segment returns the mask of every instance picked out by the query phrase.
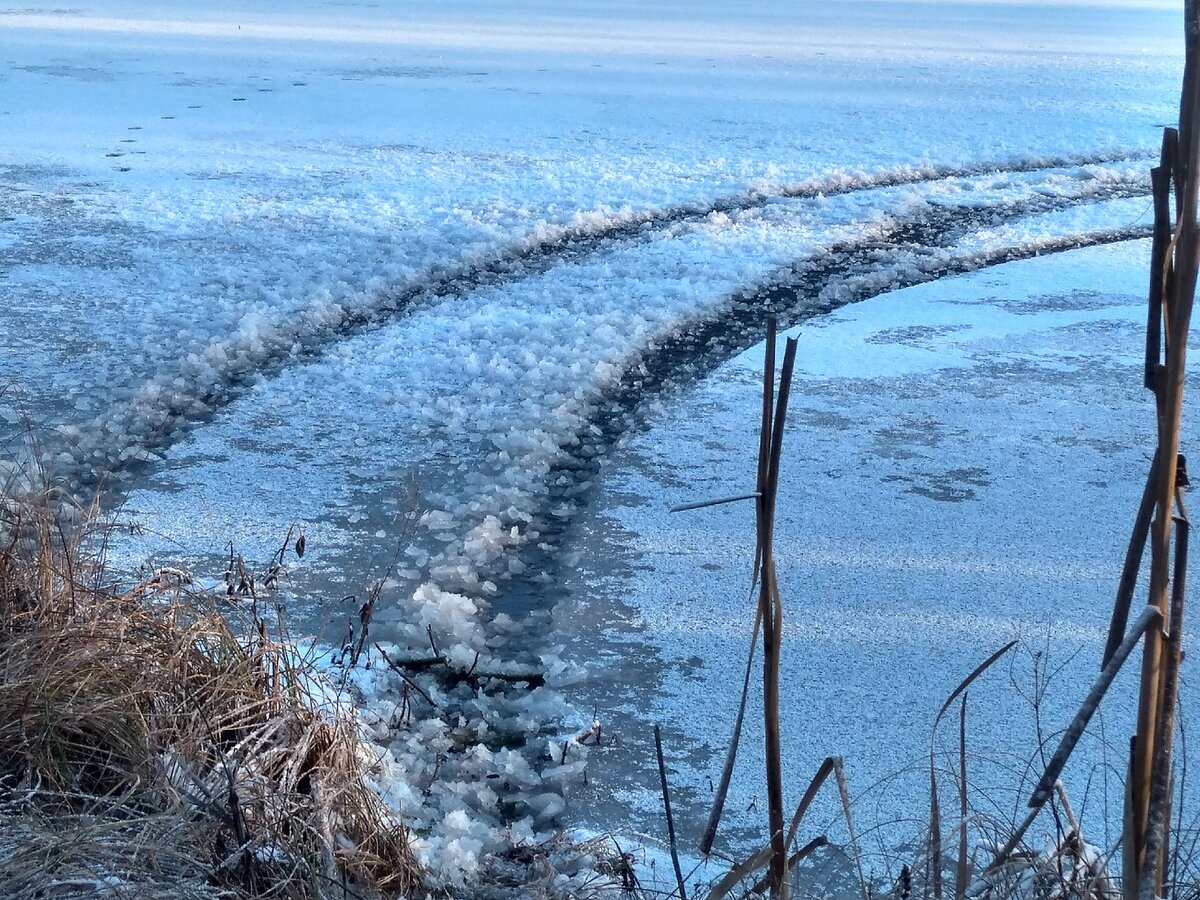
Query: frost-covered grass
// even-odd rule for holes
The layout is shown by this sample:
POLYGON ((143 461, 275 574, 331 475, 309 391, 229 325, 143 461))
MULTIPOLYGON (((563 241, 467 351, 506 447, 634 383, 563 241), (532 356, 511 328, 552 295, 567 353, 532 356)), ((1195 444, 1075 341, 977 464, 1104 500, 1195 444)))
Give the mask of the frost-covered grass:
POLYGON ((97 535, 62 527, 49 510, 48 496, 7 491, 0 520, 0 820, 0 894, 7 897, 315 898, 345 893, 390 896, 412 895, 423 879, 405 825, 385 806, 366 780, 375 762, 358 736, 356 718, 288 642, 272 637, 256 607, 248 616, 217 609, 209 598, 185 592, 186 579, 167 571, 121 590, 105 578, 97 535))
POLYGON ((365 630, 341 649, 290 638, 276 582, 305 550, 289 538, 261 570, 233 553, 224 585, 199 586, 184 569, 160 569, 122 586, 104 568, 105 535, 93 510, 73 510, 64 491, 11 479, 0 509, 0 895, 6 897, 286 898, 455 896, 518 897, 602 896, 620 883, 621 855, 614 842, 564 834, 558 827, 570 786, 586 780, 586 755, 602 736, 599 722, 572 732, 555 728, 570 716, 556 684, 567 675, 549 659, 535 669, 470 657, 440 619, 430 624, 428 650, 414 657, 409 646, 369 640, 365 630))

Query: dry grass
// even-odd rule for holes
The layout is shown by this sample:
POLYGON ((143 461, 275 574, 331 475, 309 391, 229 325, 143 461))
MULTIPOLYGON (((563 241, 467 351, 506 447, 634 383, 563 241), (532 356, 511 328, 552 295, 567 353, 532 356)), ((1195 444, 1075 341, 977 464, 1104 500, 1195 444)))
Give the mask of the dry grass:
POLYGON ((0 512, 0 861, 0 897, 277 897, 410 896, 420 892, 421 879, 405 830, 364 781, 371 762, 356 738, 352 719, 326 694, 291 644, 274 638, 254 609, 236 620, 213 599, 185 593, 171 574, 120 592, 106 584, 96 532, 62 530, 44 494, 37 502, 8 502, 0 512))

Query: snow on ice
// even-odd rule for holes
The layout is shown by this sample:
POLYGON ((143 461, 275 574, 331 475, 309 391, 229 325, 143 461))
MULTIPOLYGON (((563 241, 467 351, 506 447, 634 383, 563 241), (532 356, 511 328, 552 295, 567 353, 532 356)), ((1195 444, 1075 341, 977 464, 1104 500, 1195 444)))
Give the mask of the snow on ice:
MULTIPOLYGON (((788 7, 773 3, 386 2, 363 9, 317 0, 304 4, 109 0, 83 10, 0 6, 0 117, 7 137, 0 149, 0 426, 13 441, 33 425, 31 452, 83 487, 105 472, 123 496, 115 564, 180 564, 213 577, 233 540, 248 558, 269 559, 292 521, 305 522, 311 549, 289 582, 292 627, 336 646, 371 581, 383 585, 372 635, 396 659, 438 648, 456 672, 544 673, 547 683, 531 690, 419 679, 433 709, 378 658, 349 676, 380 754, 379 790, 422 834, 424 857, 451 878, 469 877, 503 841, 534 841, 559 822, 646 830, 651 813, 644 736, 651 720, 670 723, 685 820, 704 805, 704 778, 720 749, 730 704, 711 682, 741 662, 744 615, 717 603, 740 595, 700 563, 720 559, 723 580, 744 577, 745 523, 675 535, 653 512, 726 480, 753 421, 746 365, 724 361, 757 341, 729 310, 827 259, 866 260, 789 309, 797 321, 1008 247, 1031 253, 1069 234, 1131 235, 1147 223, 1146 171, 1177 102, 1181 22, 1175 4, 866 0, 788 7), (583 786, 587 726, 598 706, 608 735, 583 786), (727 341, 708 355, 679 336, 728 321, 727 341), (612 399, 642 385, 636 404, 612 399)), ((957 543, 931 555, 900 540, 947 518, 948 498, 972 498, 972 524, 999 548, 966 568, 974 595, 1002 597, 987 625, 1006 635, 1045 624, 1047 600, 977 572, 1060 573, 1105 595, 1098 545, 1109 549, 1126 517, 1134 441, 1108 434, 1146 412, 1122 361, 1145 247, 1081 251, 1082 262, 1031 262, 879 298, 804 325, 801 366, 814 397, 791 445, 794 484, 817 485, 874 434, 891 480, 855 491, 861 521, 906 523, 893 544, 815 539, 808 493, 783 518, 781 536, 806 548, 795 577, 867 616, 797 627, 797 640, 873 651, 871 624, 891 617, 908 623, 887 667, 952 680, 980 646, 917 652, 933 624, 981 634, 979 617, 956 618, 967 589, 946 575, 936 609, 907 603, 922 575, 971 556, 957 543), (1000 539, 1021 523, 1032 534, 1034 496, 999 487, 995 458, 957 459, 940 435, 951 429, 1018 454, 1031 482, 1048 490, 1060 443, 1100 453, 1083 481, 1111 531, 1055 535, 1055 552, 1000 539), (1106 386, 1093 415, 1072 419, 1069 403, 1021 392, 1050 370, 1106 386), (871 577, 825 582, 841 555, 860 561, 871 577), (1011 434, 1046 433, 1047 457, 1023 452, 1011 434), (969 403, 941 408, 962 386, 944 373, 967 372, 969 403), (991 384, 1008 392, 1001 408, 981 400, 991 384), (930 378, 927 407, 914 398, 916 377, 930 378), (1070 301, 1077 287, 1119 301, 1070 301), (883 411, 855 408, 858 395, 880 398, 883 411)), ((806 686, 828 663, 846 686, 835 710, 795 687, 793 779, 831 751, 872 778, 894 760, 879 749, 888 700, 873 683, 818 652, 792 683, 806 686)), ((933 697, 903 695, 913 723, 885 740, 915 752, 933 697)), ((1094 613, 1075 605, 1079 634, 1092 641, 1094 613)))

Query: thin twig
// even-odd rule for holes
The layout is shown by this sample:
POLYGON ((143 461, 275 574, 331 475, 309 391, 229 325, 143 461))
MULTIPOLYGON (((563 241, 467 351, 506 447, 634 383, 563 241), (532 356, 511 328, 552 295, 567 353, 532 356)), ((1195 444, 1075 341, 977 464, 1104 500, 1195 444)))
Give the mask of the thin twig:
POLYGON ((1048 764, 1029 801, 1029 808, 1040 808, 1048 799, 1068 759, 1118 672, 1145 632, 1161 623, 1161 615, 1155 607, 1147 606, 1095 682, 1070 725, 1064 733, 1058 748, 1048 764))
POLYGON ((955 884, 955 900, 965 900, 969 877, 968 858, 968 803, 967 780, 966 725, 968 693, 964 691, 961 701, 959 728, 959 840, 955 884))
POLYGON ((685 884, 679 860, 674 821, 671 808, 669 792, 660 727, 656 724, 654 728, 655 745, 668 835, 670 852, 678 887, 679 896, 680 900, 687 900, 685 884))
POLYGON ((671 507, 669 511, 673 513, 700 509, 730 503, 753 499, 757 499, 762 495, 756 491, 750 493, 684 504, 671 507))
POLYGON ((1158 454, 1156 450, 1150 467, 1127 550, 1111 619, 1107 641, 1100 668, 1104 669, 1123 639, 1127 627, 1130 608, 1150 529, 1154 506, 1158 464, 1158 454))
POLYGON ((385 650, 376 642, 374 646, 390 669, 398 675, 411 689, 415 691, 432 706, 436 708, 436 705, 430 697, 408 674, 404 672, 401 666, 390 658, 385 650))

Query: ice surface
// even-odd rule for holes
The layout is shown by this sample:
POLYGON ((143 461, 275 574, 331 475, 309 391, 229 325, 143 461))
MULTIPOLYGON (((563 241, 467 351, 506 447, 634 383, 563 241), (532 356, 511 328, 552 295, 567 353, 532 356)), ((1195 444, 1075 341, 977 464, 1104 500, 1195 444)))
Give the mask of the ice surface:
MULTIPOLYGON (((380 790, 421 829, 425 857, 465 875, 502 839, 488 775, 502 771, 523 799, 511 832, 532 840, 558 812, 564 782, 578 789, 580 759, 547 768, 546 740, 564 741, 593 719, 582 673, 668 686, 660 703, 644 685, 612 736, 616 747, 637 746, 651 717, 667 722, 675 757, 724 739, 696 713, 703 705, 677 682, 739 665, 745 623, 718 603, 744 558, 743 528, 707 532, 694 516, 681 534, 625 510, 626 491, 662 503, 732 479, 751 420, 754 355, 731 362, 693 396, 679 394, 753 341, 739 301, 765 302, 825 259, 844 260, 791 315, 938 275, 950 260, 1013 246, 1027 252, 1062 235, 1145 225, 1146 165, 1174 111, 1180 70, 1178 14, 1171 3, 846 2, 840 4, 557 2, 306 4, 110 0, 79 10, 0 5, 0 197, 0 426, 7 437, 33 426, 32 452, 81 484, 106 471, 124 500, 114 562, 184 565, 215 584, 232 540, 248 559, 268 560, 292 522, 305 522, 310 552, 288 572, 293 626, 336 642, 374 581, 383 581, 374 634, 402 653, 426 647, 428 625, 458 668, 538 666, 552 681, 526 705, 510 696, 483 703, 428 685, 466 724, 419 710, 408 731, 391 727, 404 689, 382 668, 360 673, 365 725, 387 749, 380 790), (491 751, 473 730, 503 721, 527 737, 527 752, 491 751), (469 746, 445 786, 426 794, 438 749, 469 746), (611 451, 658 411, 660 424, 609 475, 611 451), (697 580, 689 561, 699 545, 717 567, 697 580), (626 546, 650 569, 622 583, 626 546), (694 600, 700 617, 662 596, 669 584, 694 600), (640 622, 628 648, 599 637, 640 622), (654 460, 648 476, 626 471, 640 453, 654 460), (597 589, 612 569, 623 603, 597 589), (586 613, 566 621, 585 587, 586 613)), ((1061 556, 1039 558, 1034 498, 1016 487, 1084 452, 1134 469, 1133 442, 1112 434, 1136 400, 1096 396, 1094 416, 1072 413, 1080 392, 1127 381, 1109 371, 1134 340, 1133 287, 1144 267, 1137 247, 991 271, 878 299, 813 321, 799 363, 812 395, 796 414, 822 438, 794 441, 792 510, 809 510, 825 482, 844 480, 857 453, 894 480, 860 485, 857 521, 894 523, 889 545, 826 535, 793 556, 818 604, 846 603, 856 612, 842 633, 829 606, 798 628, 848 688, 837 710, 806 691, 807 717, 836 724, 839 750, 869 771, 887 714, 845 650, 952 679, 980 633, 1005 630, 1044 612, 1044 593, 966 614, 962 598, 1003 576, 1109 595, 1100 540, 1054 538, 1061 556), (986 553, 952 554, 929 535, 932 508, 962 546, 968 530, 945 510, 987 508, 986 553), (1023 467, 1002 480, 997 461, 952 453, 969 432, 1023 467), (905 630, 964 636, 964 646, 925 648, 883 633, 900 616, 905 630), (937 587, 937 600, 906 605, 909 577, 937 587)), ((594 755, 593 781, 612 798, 638 797, 645 753, 594 755)), ((703 763, 683 760, 685 803, 700 804, 703 763)), ((796 771, 807 771, 817 736, 796 740, 796 771)), ((1073 636, 1095 639, 1081 600, 1073 636)), ((1116 489, 1126 471, 1081 477, 1116 489)), ((907 753, 908 732, 894 734, 897 759, 907 753)))
MULTIPOLYGON (((785 606, 784 747, 789 796, 797 796, 826 754, 843 754, 861 809, 874 825, 868 846, 880 865, 924 824, 922 757, 936 710, 962 677, 1008 639, 1023 638, 1021 654, 972 689, 969 735, 975 775, 1003 818, 1021 810, 1038 746, 1031 695, 1033 658, 1058 673, 1041 705, 1042 727, 1052 733, 1066 724, 1094 675, 1107 630, 1115 581, 1152 446, 1152 406, 1140 380, 1139 332, 1144 325, 1144 243, 1020 263, 883 296, 803 326, 783 461, 776 551, 785 606)), ((583 526, 583 571, 575 581, 585 607, 563 617, 564 626, 589 619, 587 605, 624 607, 626 621, 601 640, 582 632, 578 643, 594 658, 638 658, 630 673, 597 678, 584 694, 628 738, 616 757, 643 760, 641 797, 631 790, 619 761, 617 784, 603 785, 604 753, 593 761, 599 817, 619 816, 605 793, 621 785, 631 831, 658 813, 658 784, 646 731, 651 721, 671 722, 678 828, 698 837, 731 729, 753 615, 747 592, 753 550, 753 511, 744 504, 672 515, 666 509, 700 497, 734 494, 754 482, 751 435, 762 362, 761 346, 733 360, 617 455, 597 513, 583 526), (621 534, 616 567, 600 530, 621 534)), ((1125 677, 1105 706, 1101 731, 1075 757, 1066 781, 1096 842, 1111 838, 1101 783, 1119 755, 1101 740, 1128 732, 1133 704, 1125 677)), ((748 716, 738 771, 727 807, 726 848, 744 852, 762 829, 761 718, 748 716)), ((813 835, 838 818, 835 793, 813 815, 813 835)))

